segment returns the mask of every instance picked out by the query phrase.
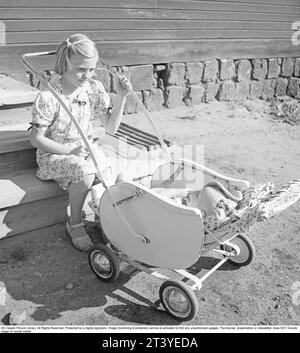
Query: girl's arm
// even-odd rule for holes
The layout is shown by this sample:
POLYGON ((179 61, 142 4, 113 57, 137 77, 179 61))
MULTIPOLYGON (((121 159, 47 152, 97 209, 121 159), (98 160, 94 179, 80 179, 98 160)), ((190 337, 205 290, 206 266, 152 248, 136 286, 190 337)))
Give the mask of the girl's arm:
POLYGON ((76 147, 64 145, 56 142, 46 137, 45 136, 45 132, 46 134, 47 127, 42 127, 38 129, 34 127, 33 127, 30 134, 30 141, 33 146, 45 152, 47 152, 55 154, 68 155, 73 154, 79 156, 85 155, 87 154, 84 148, 85 147, 76 147))
POLYGON ((123 114, 123 112, 126 100, 126 96, 128 95, 129 91, 132 87, 130 82, 124 75, 117 80, 117 96, 116 101, 112 110, 110 114, 107 114, 102 117, 102 122, 105 128, 106 132, 113 134, 115 134, 117 131, 121 122, 123 114))

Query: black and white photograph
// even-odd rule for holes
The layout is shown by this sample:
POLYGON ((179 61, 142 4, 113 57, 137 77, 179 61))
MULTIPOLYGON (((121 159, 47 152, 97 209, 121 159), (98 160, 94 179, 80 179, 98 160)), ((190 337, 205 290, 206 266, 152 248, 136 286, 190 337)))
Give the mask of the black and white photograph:
POLYGON ((0 0, 0 333, 90 333, 103 332, 102 340, 96 347, 109 350, 121 349, 133 351, 140 348, 199 349, 202 341, 197 334, 214 332, 289 333, 300 331, 300 0, 0 0), (145 333, 147 337, 134 339, 129 333, 145 333))

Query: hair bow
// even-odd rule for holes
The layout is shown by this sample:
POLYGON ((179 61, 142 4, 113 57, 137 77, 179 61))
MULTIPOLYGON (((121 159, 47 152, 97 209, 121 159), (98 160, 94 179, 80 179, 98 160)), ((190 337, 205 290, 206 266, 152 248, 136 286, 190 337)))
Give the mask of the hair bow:
POLYGON ((66 45, 66 46, 68 49, 71 48, 72 44, 69 39, 68 37, 65 41, 66 45))

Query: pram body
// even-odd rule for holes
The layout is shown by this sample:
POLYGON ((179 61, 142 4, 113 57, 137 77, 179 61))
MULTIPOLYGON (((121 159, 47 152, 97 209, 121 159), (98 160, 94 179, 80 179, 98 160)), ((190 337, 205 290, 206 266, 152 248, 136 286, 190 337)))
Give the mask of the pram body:
MULTIPOLYGON (((151 183, 146 186, 137 181, 122 181, 109 186, 105 184, 103 176, 98 168, 100 178, 105 187, 97 185, 92 188, 93 198, 89 205, 100 220, 101 227, 107 239, 107 244, 95 244, 88 254, 88 260, 92 270, 99 279, 109 282, 116 279, 120 271, 120 261, 126 261, 136 268, 156 277, 163 281, 159 291, 160 300, 169 315, 178 320, 190 320, 198 313, 199 305, 195 292, 201 289, 203 281, 227 261, 239 266, 249 265, 255 256, 255 245, 245 233, 256 222, 268 218, 266 209, 259 200, 255 205, 247 205, 240 214, 228 219, 223 226, 210 228, 200 209, 179 204, 157 192, 158 188, 181 189, 191 185, 184 178, 184 171, 188 170, 204 175, 203 186, 212 180, 221 183, 226 190, 240 196, 251 186, 248 181, 227 177, 189 160, 175 160, 170 158, 169 143, 161 137, 149 134, 122 123, 119 132, 110 139, 117 139, 139 148, 148 148, 159 143, 168 156, 167 160, 162 159, 158 168, 150 175, 151 183), (218 263, 201 278, 185 270, 196 263, 200 256, 211 250, 223 256, 218 263), (172 280, 152 268, 166 268, 174 271, 186 280, 172 280), (171 173, 164 173, 165 169, 174 171, 171 173)), ((277 207, 278 213, 298 200, 300 193, 300 180, 292 183, 292 188, 288 187, 267 202, 267 210, 272 210, 276 197, 284 201, 277 207), (291 196, 285 198, 284 194, 291 196)), ((98 164, 86 139, 72 114, 64 104, 60 102, 80 132, 97 168, 98 164)), ((48 55, 52 53, 23 54, 22 63, 33 72, 40 75, 26 60, 26 56, 48 55)), ((155 125, 143 107, 144 111, 154 127, 155 125)), ((56 96, 49 84, 45 81, 50 91, 56 96)), ((199 189, 199 185, 195 184, 193 189, 199 189)), ((132 91, 134 97, 138 99, 132 91)))

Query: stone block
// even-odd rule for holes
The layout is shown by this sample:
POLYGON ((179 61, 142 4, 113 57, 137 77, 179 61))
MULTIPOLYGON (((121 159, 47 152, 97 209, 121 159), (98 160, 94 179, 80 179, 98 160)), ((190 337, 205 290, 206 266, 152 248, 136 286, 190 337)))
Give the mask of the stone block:
POLYGON ((296 58, 295 61, 294 72, 294 76, 299 77, 300 77, 300 58, 296 58))
POLYGON ((168 71, 168 73, 167 86, 172 85, 180 86, 185 84, 185 64, 183 63, 172 63, 174 64, 169 64, 167 69, 168 71))
POLYGON ((268 58, 268 69, 267 78, 275 78, 279 77, 280 71, 280 63, 278 59, 274 58, 270 58, 269 60, 268 58))
POLYGON ((143 100, 144 104, 148 111, 158 111, 162 109, 163 107, 164 101, 164 97, 163 92, 161 89, 155 88, 150 89, 152 90, 143 91, 143 100))
POLYGON ((274 79, 268 79, 270 80, 265 80, 263 85, 262 96, 263 99, 268 99, 273 98, 275 94, 276 80, 274 79))
POLYGON ((183 105, 183 99, 185 95, 186 91, 186 89, 185 87, 175 86, 169 86, 166 90, 166 105, 168 108, 172 108, 180 106, 182 103, 183 105))
POLYGON ((267 65, 267 60, 265 59, 254 59, 253 61, 253 65, 252 78, 255 80, 263 80, 266 78, 268 66, 267 65))
POLYGON ((223 82, 222 82, 220 86, 219 96, 218 97, 220 101, 231 101, 235 100, 235 95, 236 91, 235 88, 235 84, 232 80, 228 80, 223 82))
MULTIPOLYGON (((116 70, 119 74, 124 75, 131 81, 132 85, 134 91, 138 91, 150 89, 153 87, 153 82, 154 78, 153 67, 152 65, 140 65, 136 66, 127 66, 117 67, 116 70)), ((112 90, 114 92, 116 92, 116 84, 115 79, 113 79, 112 90)))
POLYGON ((216 96, 218 93, 219 89, 219 85, 217 83, 209 82, 206 86, 205 101, 208 102, 215 100, 216 96))
POLYGON ((288 94, 295 98, 299 99, 300 97, 300 79, 298 78, 293 77, 289 80, 288 89, 288 94))
POLYGON ((236 74, 234 61, 233 60, 223 59, 221 60, 220 61, 220 80, 228 80, 230 79, 235 78, 236 74))
POLYGON ((205 89, 203 86, 197 85, 191 85, 190 91, 190 95, 191 103, 194 105, 198 105, 202 103, 203 102, 204 92, 205 94, 205 89))
POLYGON ((154 76, 153 71, 153 65, 139 65, 137 66, 131 66, 130 69, 130 76, 129 78, 132 84, 133 88, 134 91, 149 90, 153 85, 154 76))
POLYGON ((199 62, 193 62, 191 63, 187 63, 187 78, 190 84, 197 84, 201 83, 203 74, 203 63, 199 62))
POLYGON ((284 77, 289 77, 293 75, 294 69, 294 63, 295 63, 293 58, 289 57, 287 58, 283 58, 282 66, 281 71, 281 75, 284 77))
POLYGON ((282 96, 286 95, 287 88, 288 84, 288 80, 285 78, 279 78, 278 77, 275 91, 275 95, 278 96, 282 96))
POLYGON ((219 66, 218 61, 215 59, 211 59, 213 60, 208 60, 204 62, 204 69, 203 82, 207 82, 214 81, 217 79, 219 66))
POLYGON ((252 80, 250 86, 250 90, 248 98, 251 99, 255 99, 260 98, 262 94, 263 86, 264 82, 262 81, 258 81, 252 80))
POLYGON ((242 82, 237 82, 235 86, 235 100, 239 102, 242 102, 247 99, 249 94, 250 88, 250 81, 240 81, 242 82))
MULTIPOLYGON (((124 109, 124 113, 127 114, 133 114, 138 112, 142 109, 140 108, 139 108, 138 104, 134 98, 130 95, 128 95, 126 99, 126 101, 124 109)), ((142 100, 143 99, 142 94, 141 92, 136 92, 137 96, 142 100)))
POLYGON ((239 60, 237 63, 237 80, 239 81, 250 80, 251 72, 251 68, 252 70, 251 64, 249 60, 239 60))

